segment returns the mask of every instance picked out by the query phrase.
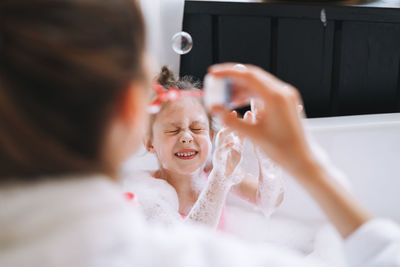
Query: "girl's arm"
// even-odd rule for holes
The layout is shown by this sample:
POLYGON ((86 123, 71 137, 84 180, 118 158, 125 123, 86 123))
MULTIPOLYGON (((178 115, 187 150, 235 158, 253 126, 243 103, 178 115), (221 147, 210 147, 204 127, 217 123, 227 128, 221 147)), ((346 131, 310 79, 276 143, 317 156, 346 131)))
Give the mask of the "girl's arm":
POLYGON ((234 186, 233 185, 232 192, 234 193, 240 197, 252 203, 256 204, 257 202, 257 197, 259 181, 256 177, 248 173, 244 172, 243 173, 244 177, 243 181, 238 184, 234 186))
POLYGON ((238 175, 244 177, 243 181, 233 187, 231 191, 244 199, 259 206, 264 215, 270 216, 273 212, 282 202, 284 198, 284 188, 283 177, 281 169, 267 158, 261 159, 257 157, 259 165, 259 176, 258 178, 242 170, 238 171, 238 175))
POLYGON ((232 186, 238 182, 236 173, 237 167, 241 160, 241 150, 240 141, 235 138, 229 130, 223 128, 217 135, 215 144, 216 148, 213 157, 213 169, 210 173, 206 187, 204 188, 195 204, 186 219, 187 221, 199 223, 213 227, 217 227, 226 198, 226 197, 232 186))
POLYGON ((284 197, 284 188, 283 173, 281 168, 273 162, 261 151, 256 147, 255 150, 259 164, 259 180, 257 194, 257 203, 261 209, 265 216, 269 217, 282 202, 284 197))
MULTIPOLYGON (((258 179, 241 169, 239 171, 238 175, 245 177, 243 181, 234 188, 234 192, 243 198, 253 203, 258 205, 265 216, 269 217, 280 204, 282 203, 284 195, 284 186, 282 169, 268 158, 259 148, 250 143, 248 144, 252 146, 259 168, 259 175, 258 179)), ((261 105, 259 104, 252 103, 252 111, 247 111, 244 116, 244 121, 251 123, 255 123, 257 121, 255 116, 261 105)), ((242 138, 244 140, 243 135, 242 138)))
POLYGON ((204 188, 195 204, 186 219, 186 222, 197 223, 209 226, 213 228, 216 228, 218 224, 227 195, 231 189, 231 185, 228 184, 224 181, 226 177, 223 172, 214 169, 210 174, 208 180, 206 187, 204 188))

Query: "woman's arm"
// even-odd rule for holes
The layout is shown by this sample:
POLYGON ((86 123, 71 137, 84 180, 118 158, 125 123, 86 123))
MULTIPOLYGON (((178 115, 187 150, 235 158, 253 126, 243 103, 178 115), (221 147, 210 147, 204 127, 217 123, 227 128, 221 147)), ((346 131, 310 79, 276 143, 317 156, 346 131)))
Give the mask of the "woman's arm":
POLYGON ((360 226, 372 218, 365 208, 359 204, 357 200, 334 179, 330 175, 327 170, 320 166, 318 162, 314 157, 307 142, 297 107, 302 104, 300 95, 297 90, 290 85, 281 81, 272 75, 257 67, 248 65, 245 70, 235 70, 232 63, 213 66, 210 70, 212 75, 223 78, 229 77, 235 85, 233 99, 244 99, 244 95, 248 97, 256 97, 264 103, 263 108, 257 115, 257 120, 255 124, 248 123, 228 115, 223 106, 213 110, 220 115, 227 126, 250 138, 254 144, 258 145, 267 155, 290 173, 311 195, 318 203, 342 235, 346 238, 360 226))

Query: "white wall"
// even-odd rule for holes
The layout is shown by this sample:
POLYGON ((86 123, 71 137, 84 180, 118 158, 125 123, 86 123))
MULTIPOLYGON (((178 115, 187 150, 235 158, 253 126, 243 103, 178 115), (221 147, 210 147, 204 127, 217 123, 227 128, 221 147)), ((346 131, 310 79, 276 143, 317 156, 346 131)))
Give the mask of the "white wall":
POLYGON ((176 33, 181 31, 182 29, 184 6, 184 0, 139 0, 146 21, 148 44, 147 46, 150 53, 153 58, 155 65, 155 71, 159 73, 161 66, 168 65, 175 75, 179 75, 180 56, 173 51, 171 42, 172 36, 176 33))

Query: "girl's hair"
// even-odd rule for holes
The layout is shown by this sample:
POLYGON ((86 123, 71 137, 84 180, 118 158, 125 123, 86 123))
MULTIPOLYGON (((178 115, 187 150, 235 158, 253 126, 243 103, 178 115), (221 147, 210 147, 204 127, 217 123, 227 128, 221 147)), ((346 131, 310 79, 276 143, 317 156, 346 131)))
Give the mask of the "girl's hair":
POLYGON ((0 5, 0 181, 31 180, 41 176, 64 174, 71 172, 101 172, 108 168, 100 160, 100 152, 106 128, 114 106, 132 80, 143 78, 143 57, 145 46, 145 33, 143 17, 135 0, 1 0, 0 5))
POLYGON ((157 82, 166 88, 175 87, 181 90, 189 90, 200 89, 202 85, 199 81, 196 81, 193 77, 189 76, 185 76, 177 80, 174 76, 173 72, 166 66, 163 66, 160 73, 157 78, 157 82))
MULTIPOLYGON (((180 78, 181 79, 176 79, 173 73, 167 66, 162 66, 161 73, 157 76, 156 81, 165 88, 169 88, 174 87, 180 90, 199 90, 202 86, 201 82, 197 81, 193 77, 189 76, 185 76, 180 78)), ((152 127, 157 116, 157 114, 152 114, 150 117, 150 121, 148 131, 149 142, 152 139, 153 135, 152 127)), ((206 111, 209 120, 210 130, 212 130, 212 120, 210 115, 207 111, 202 101, 200 101, 206 111)), ((161 109, 165 106, 165 103, 161 109)))

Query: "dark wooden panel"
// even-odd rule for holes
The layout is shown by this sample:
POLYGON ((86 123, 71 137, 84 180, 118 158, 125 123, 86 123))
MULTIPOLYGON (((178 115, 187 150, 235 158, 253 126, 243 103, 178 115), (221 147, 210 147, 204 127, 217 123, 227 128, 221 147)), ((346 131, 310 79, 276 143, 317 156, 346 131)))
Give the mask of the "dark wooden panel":
POLYGON ((315 1, 305 0, 301 1, 297 0, 289 1, 276 0, 272 1, 260 0, 244 0, 240 1, 220 0, 212 0, 208 1, 200 0, 185 0, 185 13, 198 14, 229 15, 234 16, 253 16, 280 17, 304 19, 319 19, 321 9, 325 8, 328 19, 333 21, 340 20, 376 22, 400 23, 400 0, 364 0, 328 1, 315 1))
POLYGON ((193 14, 184 14, 183 30, 191 34, 193 41, 193 47, 191 51, 187 54, 181 56, 181 60, 180 75, 190 75, 202 80, 206 72, 208 67, 213 64, 213 48, 212 17, 211 15, 193 14))
POLYGON ((271 27, 271 22, 269 18, 259 17, 226 16, 220 16, 218 22, 218 55, 215 59, 219 62, 226 62, 228 61, 246 63, 257 65, 268 70, 270 67, 271 27))
POLYGON ((191 73, 201 78, 210 64, 223 61, 242 61, 260 65, 276 74, 282 79, 294 84, 301 92, 305 102, 307 114, 311 117, 390 112, 400 111, 400 9, 396 6, 389 8, 382 8, 381 3, 398 5, 398 0, 380 0, 358 5, 330 4, 319 2, 273 2, 260 0, 255 2, 203 1, 187 1, 185 5, 185 28, 193 28, 193 32, 201 32, 200 37, 201 47, 182 57, 181 74, 191 73), (329 22, 325 29, 320 21, 320 14, 323 7, 329 22), (251 32, 264 32, 264 24, 268 30, 267 35, 251 32), (256 42, 250 40, 254 37, 263 39, 256 42), (265 53, 264 46, 271 52, 265 53), (258 23, 265 19, 267 23, 258 23))
POLYGON ((395 112, 397 104, 397 96, 400 54, 400 25, 397 24, 353 22, 343 22, 342 35, 342 40, 339 78, 336 107, 339 115, 347 115, 371 113, 395 112))
POLYGON ((279 19, 278 24, 277 55, 276 72, 278 77, 292 84, 298 88, 302 95, 307 115, 313 117, 327 116, 330 112, 330 103, 332 64, 333 38, 334 24, 329 20, 326 27, 318 20, 279 19))

